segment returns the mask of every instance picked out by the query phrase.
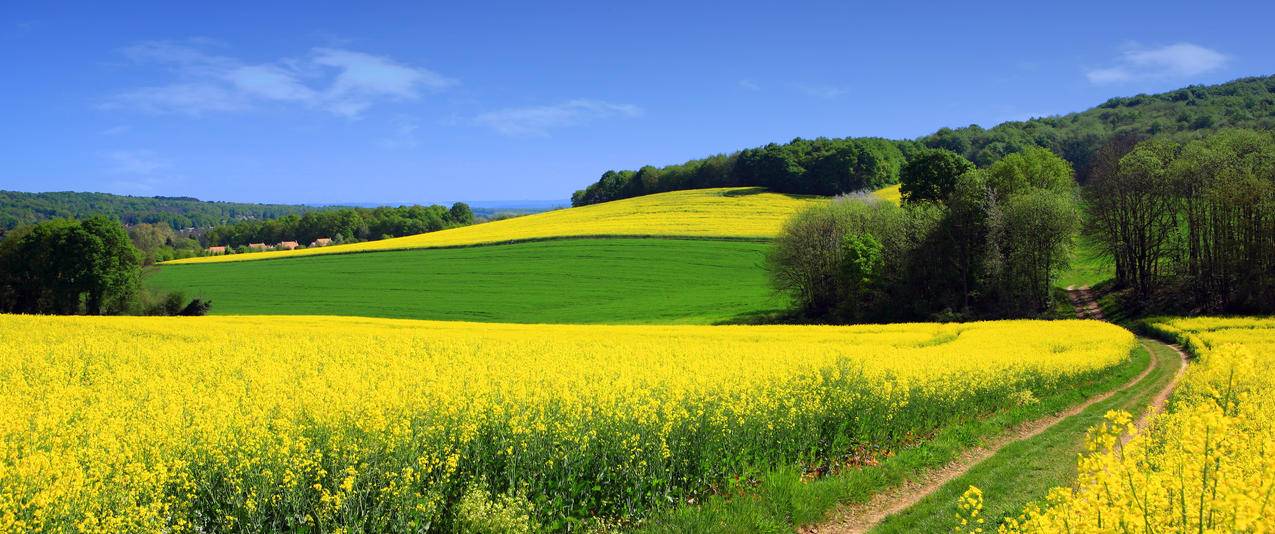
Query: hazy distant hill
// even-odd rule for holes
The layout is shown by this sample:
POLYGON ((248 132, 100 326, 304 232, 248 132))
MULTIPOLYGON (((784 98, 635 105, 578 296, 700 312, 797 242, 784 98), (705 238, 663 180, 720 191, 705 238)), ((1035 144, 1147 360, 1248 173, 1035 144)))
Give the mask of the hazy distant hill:
POLYGON ((27 224, 60 217, 80 218, 101 214, 117 218, 126 224, 149 223, 166 223, 177 229, 196 227, 208 227, 242 220, 269 219, 312 211, 338 208, 297 205, 244 203, 205 201, 190 197, 139 197, 97 193, 63 192, 30 193, 0 190, 0 229, 10 229, 21 224, 27 224))

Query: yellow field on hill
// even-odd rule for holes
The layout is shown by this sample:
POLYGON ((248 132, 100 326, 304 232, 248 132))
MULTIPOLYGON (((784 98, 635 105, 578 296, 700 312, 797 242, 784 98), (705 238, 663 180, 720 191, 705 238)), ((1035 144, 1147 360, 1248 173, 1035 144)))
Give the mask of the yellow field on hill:
POLYGON ((339 253, 474 245, 559 237, 598 236, 645 236, 768 238, 775 235, 789 216, 810 203, 821 201, 819 197, 800 197, 767 192, 758 188, 718 188, 666 192, 582 207, 558 210, 435 232, 376 241, 316 248, 182 259, 165 263, 172 264, 240 261, 339 253))
POLYGON ((1120 435, 1130 430, 1134 414, 1115 412, 1108 414, 1109 422, 1089 432, 1090 455, 1082 458, 1078 464, 1079 478, 1075 486, 1052 490, 1047 508, 1032 507, 1001 532, 1036 533, 1102 532, 1275 532, 1275 381, 1269 369, 1275 361, 1275 318, 1199 318, 1152 319, 1147 326, 1166 336, 1175 338, 1196 356, 1171 399, 1169 412, 1156 418, 1148 430, 1122 445, 1120 435))
POLYGON ((735 326, 723 327, 516 325, 327 317, 214 317, 180 318, 0 316, 0 507, 0 531, 150 532, 312 530, 389 531, 462 530, 474 509, 547 522, 592 515, 633 518, 673 502, 685 502, 778 465, 802 465, 859 451, 890 450, 944 426, 1048 395, 1126 360, 1135 341, 1129 332, 1106 323, 1076 321, 866 326, 735 326))
POLYGON ((896 184, 874 191, 872 194, 878 198, 897 204, 902 204, 900 185, 896 184))

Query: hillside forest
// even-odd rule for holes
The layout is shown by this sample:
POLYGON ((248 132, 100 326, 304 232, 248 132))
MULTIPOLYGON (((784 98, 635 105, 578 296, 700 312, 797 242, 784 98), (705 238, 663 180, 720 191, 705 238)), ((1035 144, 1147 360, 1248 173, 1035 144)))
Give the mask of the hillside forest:
POLYGON ((986 130, 976 124, 961 128, 943 128, 915 140, 885 140, 876 138, 796 139, 784 144, 772 144, 661 167, 647 165, 637 170, 609 170, 599 180, 572 195, 573 205, 584 205, 657 192, 699 187, 764 186, 781 192, 830 195, 874 189, 894 182, 901 163, 923 148, 942 148, 956 153, 983 168, 1008 155, 1036 145, 1050 150, 1072 164, 1079 183, 1087 182, 1098 150, 1113 136, 1132 136, 1137 138, 1164 137, 1183 142, 1223 128, 1275 129, 1275 76, 1245 78, 1213 86, 1196 85, 1160 94, 1113 98, 1089 110, 1058 116, 1006 122, 986 130))

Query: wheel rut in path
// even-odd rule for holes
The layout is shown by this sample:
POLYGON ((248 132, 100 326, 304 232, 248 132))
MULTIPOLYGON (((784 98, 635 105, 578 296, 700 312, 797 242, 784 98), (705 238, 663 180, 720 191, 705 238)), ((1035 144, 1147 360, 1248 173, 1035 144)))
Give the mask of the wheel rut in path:
POLYGON ((1094 404, 1106 400, 1119 391, 1125 390, 1143 381, 1159 365, 1153 354, 1149 359, 1147 367, 1135 377, 1121 386, 1090 398, 1062 412, 1025 423, 1007 431, 986 443, 966 450, 961 457, 945 466, 929 470, 904 483, 876 494, 868 502, 841 507, 831 513, 828 520, 821 524, 802 527, 798 531, 805 534, 856 534, 869 531, 887 517, 906 510, 949 482, 961 476, 1011 443, 1032 438, 1070 417, 1075 416, 1094 404))
MULTIPOLYGON (((1094 404, 1101 402, 1144 381, 1160 364, 1152 346, 1157 341, 1140 338, 1140 342, 1150 355, 1148 365, 1140 374, 1121 386, 1090 398, 1064 412, 1032 421, 1011 429, 983 445, 974 447, 964 452, 961 457, 945 466, 929 470, 911 480, 875 494, 868 502, 844 506, 833 511, 823 523, 801 527, 797 531, 806 534, 855 534, 869 531, 888 517, 908 509, 1012 443, 1029 439, 1046 431, 1068 418, 1078 415, 1094 404)), ((1154 396, 1147 409, 1136 421, 1137 428, 1144 428, 1154 414, 1162 410, 1169 396, 1177 385, 1185 370, 1187 357, 1179 346, 1167 345, 1178 354, 1181 361, 1173 377, 1154 396)), ((1102 311, 1092 291, 1087 287, 1077 288, 1073 286, 1067 290, 1079 319, 1105 320, 1102 311)))

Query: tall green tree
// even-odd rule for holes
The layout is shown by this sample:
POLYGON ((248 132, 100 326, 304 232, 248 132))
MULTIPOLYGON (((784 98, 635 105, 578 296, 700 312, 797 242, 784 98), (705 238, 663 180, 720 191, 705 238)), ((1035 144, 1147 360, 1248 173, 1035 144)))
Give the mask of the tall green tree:
POLYGON ((946 149, 931 149, 921 153, 905 164, 900 171, 900 190, 904 202, 912 203, 928 201, 945 202, 954 190, 958 178, 976 167, 973 163, 956 153, 946 149))
POLYGON ((0 310, 19 313, 79 314, 123 313, 135 298, 140 274, 141 254, 132 244, 120 222, 103 216, 96 216, 82 221, 55 219, 9 233, 0 244, 0 310))

